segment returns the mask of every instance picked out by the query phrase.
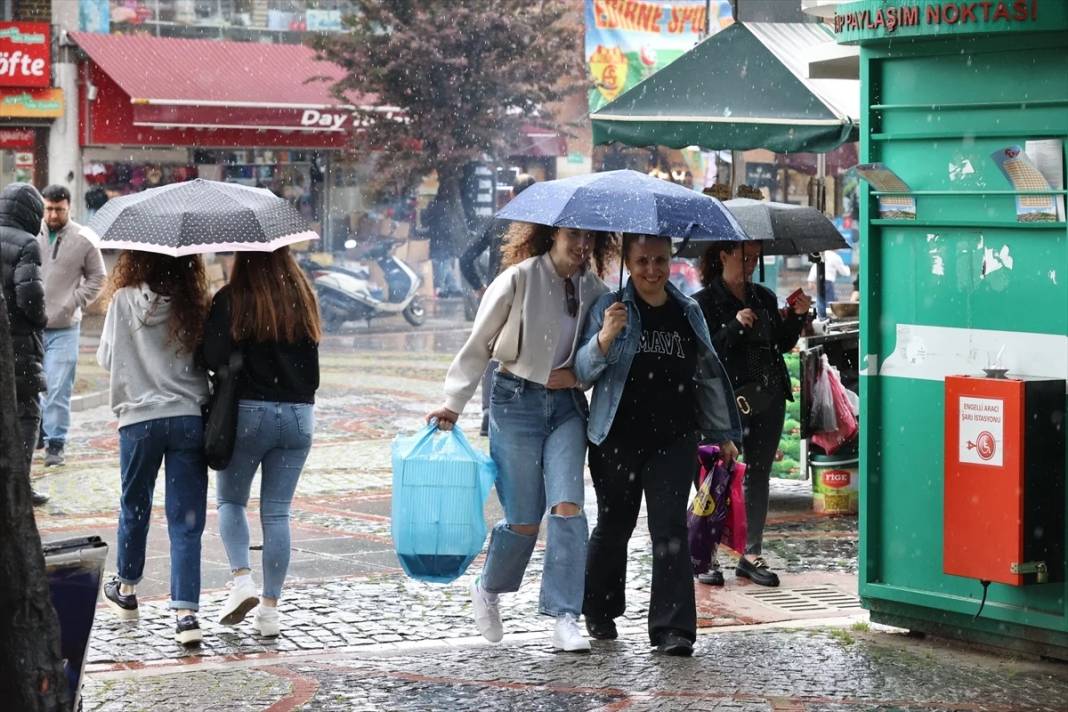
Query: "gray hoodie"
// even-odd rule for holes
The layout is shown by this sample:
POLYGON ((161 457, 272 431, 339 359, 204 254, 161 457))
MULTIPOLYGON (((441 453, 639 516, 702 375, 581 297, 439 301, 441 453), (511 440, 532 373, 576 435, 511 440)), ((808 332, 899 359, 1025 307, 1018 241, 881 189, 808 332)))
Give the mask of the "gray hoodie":
POLYGON ((153 419, 182 416, 201 416, 201 405, 208 397, 206 373, 194 364, 193 354, 179 350, 177 343, 171 341, 168 321, 170 314, 169 299, 156 294, 145 285, 136 288, 128 287, 116 291, 108 310, 97 354, 97 362, 110 372, 110 403, 121 427, 153 419))

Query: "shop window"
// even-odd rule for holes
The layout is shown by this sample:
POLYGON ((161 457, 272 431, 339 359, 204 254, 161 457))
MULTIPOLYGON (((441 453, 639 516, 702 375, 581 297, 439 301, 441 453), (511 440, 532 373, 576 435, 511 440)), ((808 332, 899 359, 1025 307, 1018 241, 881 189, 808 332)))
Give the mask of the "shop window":
POLYGON ((276 33, 343 31, 342 18, 356 11, 352 0, 269 0, 265 2, 253 0, 81 0, 88 5, 99 5, 102 12, 106 7, 108 18, 102 22, 94 22, 92 28, 83 26, 82 30, 105 31, 126 34, 145 32, 162 36, 243 39, 257 39, 256 35, 250 36, 247 31, 270 32, 264 39, 286 39, 289 35, 276 33))

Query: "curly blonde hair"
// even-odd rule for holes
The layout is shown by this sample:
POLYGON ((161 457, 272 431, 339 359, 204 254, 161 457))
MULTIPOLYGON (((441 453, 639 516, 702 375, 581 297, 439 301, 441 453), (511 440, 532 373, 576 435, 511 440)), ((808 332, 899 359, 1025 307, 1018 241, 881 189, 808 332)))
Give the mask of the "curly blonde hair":
MULTIPOLYGON (((506 268, 519 263, 526 259, 547 253, 553 245, 553 236, 557 230, 563 228, 522 222, 513 222, 505 234, 502 249, 502 267, 506 268)), ((597 274, 603 278, 619 253, 618 239, 611 233, 593 231, 594 245, 592 255, 597 274)))

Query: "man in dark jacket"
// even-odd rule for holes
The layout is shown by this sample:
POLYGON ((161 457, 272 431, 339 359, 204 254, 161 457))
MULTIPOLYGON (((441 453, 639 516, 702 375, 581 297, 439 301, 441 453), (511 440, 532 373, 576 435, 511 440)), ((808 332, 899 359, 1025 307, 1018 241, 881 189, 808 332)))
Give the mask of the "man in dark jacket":
MULTIPOLYGON (((460 270, 480 301, 489 284, 500 274, 503 258, 502 251, 506 233, 512 221, 497 219, 493 219, 481 236, 466 249, 460 258, 460 270), (482 254, 488 251, 488 264, 484 284, 479 273, 478 263, 482 254)), ((491 360, 487 366, 482 382, 482 421, 479 434, 485 438, 489 433, 489 413, 493 374, 497 369, 498 363, 491 360)), ((519 174, 513 184, 511 193, 513 198, 536 182, 535 178, 528 174, 519 174)))
MULTIPOLYGON (((460 258, 460 269, 465 279, 480 298, 489 283, 499 274, 502 262, 502 251, 504 237, 512 221, 494 219, 478 239, 467 248, 460 258), (479 273, 478 262, 482 254, 488 251, 489 261, 484 283, 479 273)), ((525 189, 536 183, 536 179, 528 174, 521 174, 516 178, 511 191, 513 199, 525 189)))
MULTIPOLYGON (((41 275, 41 256, 37 236, 43 216, 43 200, 35 187, 25 183, 11 183, 0 192, 0 281, 8 307, 14 354, 17 410, 24 442, 26 474, 28 478, 33 451, 39 434, 41 413, 38 396, 46 387, 43 366, 44 354, 42 332, 47 322, 44 291, 41 275)), ((45 496, 33 491, 34 506, 42 505, 49 499, 45 496)))

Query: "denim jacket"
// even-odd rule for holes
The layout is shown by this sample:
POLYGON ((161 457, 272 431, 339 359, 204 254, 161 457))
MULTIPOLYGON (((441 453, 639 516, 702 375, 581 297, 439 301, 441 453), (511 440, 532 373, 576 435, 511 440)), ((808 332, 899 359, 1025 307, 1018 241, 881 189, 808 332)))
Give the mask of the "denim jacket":
MULTIPOLYGON (((586 320, 580 347, 576 354, 574 369, 580 383, 594 386, 588 428, 588 438, 595 445, 602 443, 607 437, 618 409, 633 360, 639 346, 642 329, 633 286, 629 282, 623 291, 622 300, 626 306, 628 315, 627 325, 611 345, 607 354, 602 354, 596 338, 603 324, 604 312, 619 299, 619 292, 611 292, 600 297, 590 310, 586 320)), ((696 383, 697 421, 703 439, 716 442, 728 440, 741 443, 742 426, 729 378, 714 349, 703 313, 696 302, 683 294, 669 282, 666 286, 670 297, 680 305, 697 338, 699 349, 694 379, 696 383)))

